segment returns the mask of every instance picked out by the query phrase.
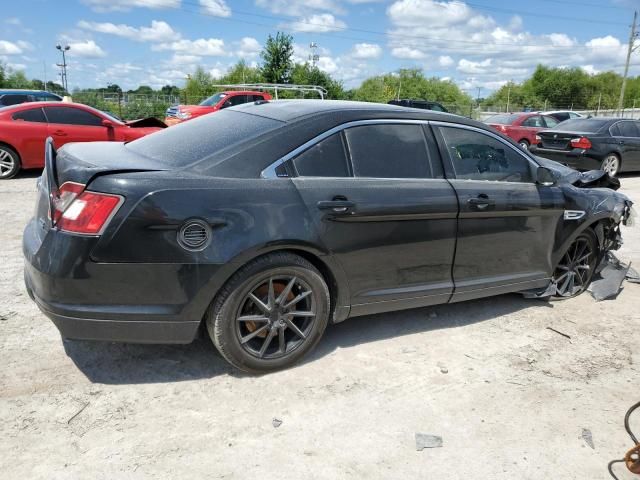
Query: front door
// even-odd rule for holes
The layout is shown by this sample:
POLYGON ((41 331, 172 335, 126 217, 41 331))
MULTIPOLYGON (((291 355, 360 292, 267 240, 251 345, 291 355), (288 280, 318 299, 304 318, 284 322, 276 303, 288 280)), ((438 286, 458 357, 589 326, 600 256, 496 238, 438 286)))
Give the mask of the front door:
POLYGON ((43 108, 48 120, 48 128, 49 136, 53 137, 55 149, 58 149, 67 143, 72 142, 103 141, 114 141, 114 129, 106 127, 102 125, 102 118, 88 111, 70 105, 66 106, 59 105, 54 106, 44 106, 43 108))
POLYGON ((455 245, 457 202, 454 190, 444 178, 434 140, 421 124, 403 123, 374 123, 351 127, 327 137, 292 160, 297 176, 293 180, 307 206, 315 228, 328 251, 340 264, 348 277, 352 309, 350 314, 357 315, 447 302, 453 290, 451 271, 455 245))
POLYGON ((563 213, 563 198, 559 188, 539 185, 534 181, 536 165, 515 147, 496 136, 481 129, 442 124, 434 125, 443 156, 447 176, 457 193, 460 204, 456 253, 453 271, 455 290, 452 301, 459 301, 496 294, 542 287, 546 285, 553 272, 552 253, 557 225, 563 213))
POLYGON ((622 153, 622 162, 621 166, 623 170, 630 171, 635 171, 640 170, 640 126, 637 121, 628 120, 616 122, 615 127, 611 129, 611 132, 616 134, 615 140, 620 146, 620 150, 622 153))

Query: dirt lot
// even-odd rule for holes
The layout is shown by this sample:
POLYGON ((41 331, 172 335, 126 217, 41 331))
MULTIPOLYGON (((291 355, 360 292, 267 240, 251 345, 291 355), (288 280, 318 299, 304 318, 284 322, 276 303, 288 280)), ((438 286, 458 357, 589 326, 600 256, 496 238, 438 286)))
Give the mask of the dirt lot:
MULTIPOLYGON (((228 367, 207 340, 184 346, 145 346, 62 341, 55 327, 31 303, 22 284, 21 230, 33 210, 36 176, 31 175, 0 183, 0 210, 2 219, 0 264, 0 471, 6 479, 236 478, 289 479, 311 478, 552 479, 605 479, 607 461, 620 457, 632 445, 621 424, 626 409, 640 397, 640 285, 627 284, 617 300, 597 303, 587 294, 569 301, 550 303, 509 295, 468 303, 353 319, 329 329, 319 347, 305 363, 288 371, 255 378, 239 374, 228 367), (442 435, 444 447, 416 452, 415 432, 442 435), (592 431, 593 450, 582 437, 583 428, 592 431), (571 340, 549 330, 550 326, 571 336, 571 340), (275 428, 273 418, 283 421, 275 428)), ((624 230, 626 243, 619 256, 640 266, 640 227, 624 230)), ((640 175, 623 177, 623 191, 640 204, 640 175)), ((620 478, 632 478, 620 468, 620 478)), ((640 418, 634 428, 640 433, 640 418)))

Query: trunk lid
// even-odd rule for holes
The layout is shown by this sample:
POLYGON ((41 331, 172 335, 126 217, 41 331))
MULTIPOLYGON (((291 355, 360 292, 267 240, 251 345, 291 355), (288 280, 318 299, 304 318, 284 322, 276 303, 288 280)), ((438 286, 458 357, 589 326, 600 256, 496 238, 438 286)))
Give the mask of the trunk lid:
POLYGON ((583 137, 592 137, 596 134, 592 132, 566 132, 551 130, 537 132, 537 134, 541 139, 541 146, 546 149, 563 150, 568 151, 574 149, 570 143, 571 139, 583 137))

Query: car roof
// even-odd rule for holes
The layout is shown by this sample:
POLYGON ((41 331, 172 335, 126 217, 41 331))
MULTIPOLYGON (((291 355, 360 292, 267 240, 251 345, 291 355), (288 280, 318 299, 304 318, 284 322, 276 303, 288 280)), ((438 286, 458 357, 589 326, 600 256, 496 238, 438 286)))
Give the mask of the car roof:
POLYGON ((411 118, 427 120, 442 120, 444 116, 448 116, 450 120, 463 123, 468 119, 451 114, 420 109, 409 108, 396 105, 366 102, 335 100, 316 100, 279 100, 256 103, 252 102, 230 108, 254 115, 262 116, 284 122, 289 122, 306 117, 333 114, 337 115, 357 112, 364 114, 388 114, 393 118, 411 118))
POLYGON ((0 88, 0 95, 5 94, 33 94, 33 93, 50 95, 58 97, 60 97, 60 96, 51 92, 46 91, 42 90, 20 89, 14 89, 0 88))

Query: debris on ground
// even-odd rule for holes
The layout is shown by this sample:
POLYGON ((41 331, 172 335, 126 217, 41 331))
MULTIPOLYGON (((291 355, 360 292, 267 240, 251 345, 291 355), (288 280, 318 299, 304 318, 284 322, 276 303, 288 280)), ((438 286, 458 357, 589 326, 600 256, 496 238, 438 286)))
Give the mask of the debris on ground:
POLYGON ((448 373, 448 369, 443 363, 439 362, 438 361, 438 366, 440 371, 442 374, 446 374, 448 373))
POLYGON ((0 314, 0 321, 4 321, 8 320, 17 314, 15 311, 10 311, 7 313, 0 314))
POLYGON ((67 420, 67 424, 69 424, 77 417, 89 406, 89 402, 87 402, 72 416, 67 420))
POLYGON ((570 340, 571 340, 571 336, 556 329, 551 327, 547 327, 545 328, 556 333, 570 340))
POLYGON ((585 442, 591 449, 595 449, 592 433, 589 429, 584 428, 583 427, 581 436, 582 438, 585 442))
POLYGON ((609 251, 603 259, 596 270, 596 275, 592 281, 588 289, 595 300, 598 301, 616 297, 622 288, 622 284, 626 277, 630 268, 630 264, 624 264, 609 251))
POLYGON ((442 437, 434 435, 420 433, 416 433, 415 436, 416 443, 416 447, 417 451, 421 451, 426 448, 438 448, 443 446, 443 442, 442 437))
POLYGON ((272 420, 272 424, 274 428, 278 428, 283 423, 281 419, 274 417, 272 420))
POLYGON ((630 266, 629 266, 626 277, 626 281, 633 283, 640 283, 640 273, 636 270, 630 266))

